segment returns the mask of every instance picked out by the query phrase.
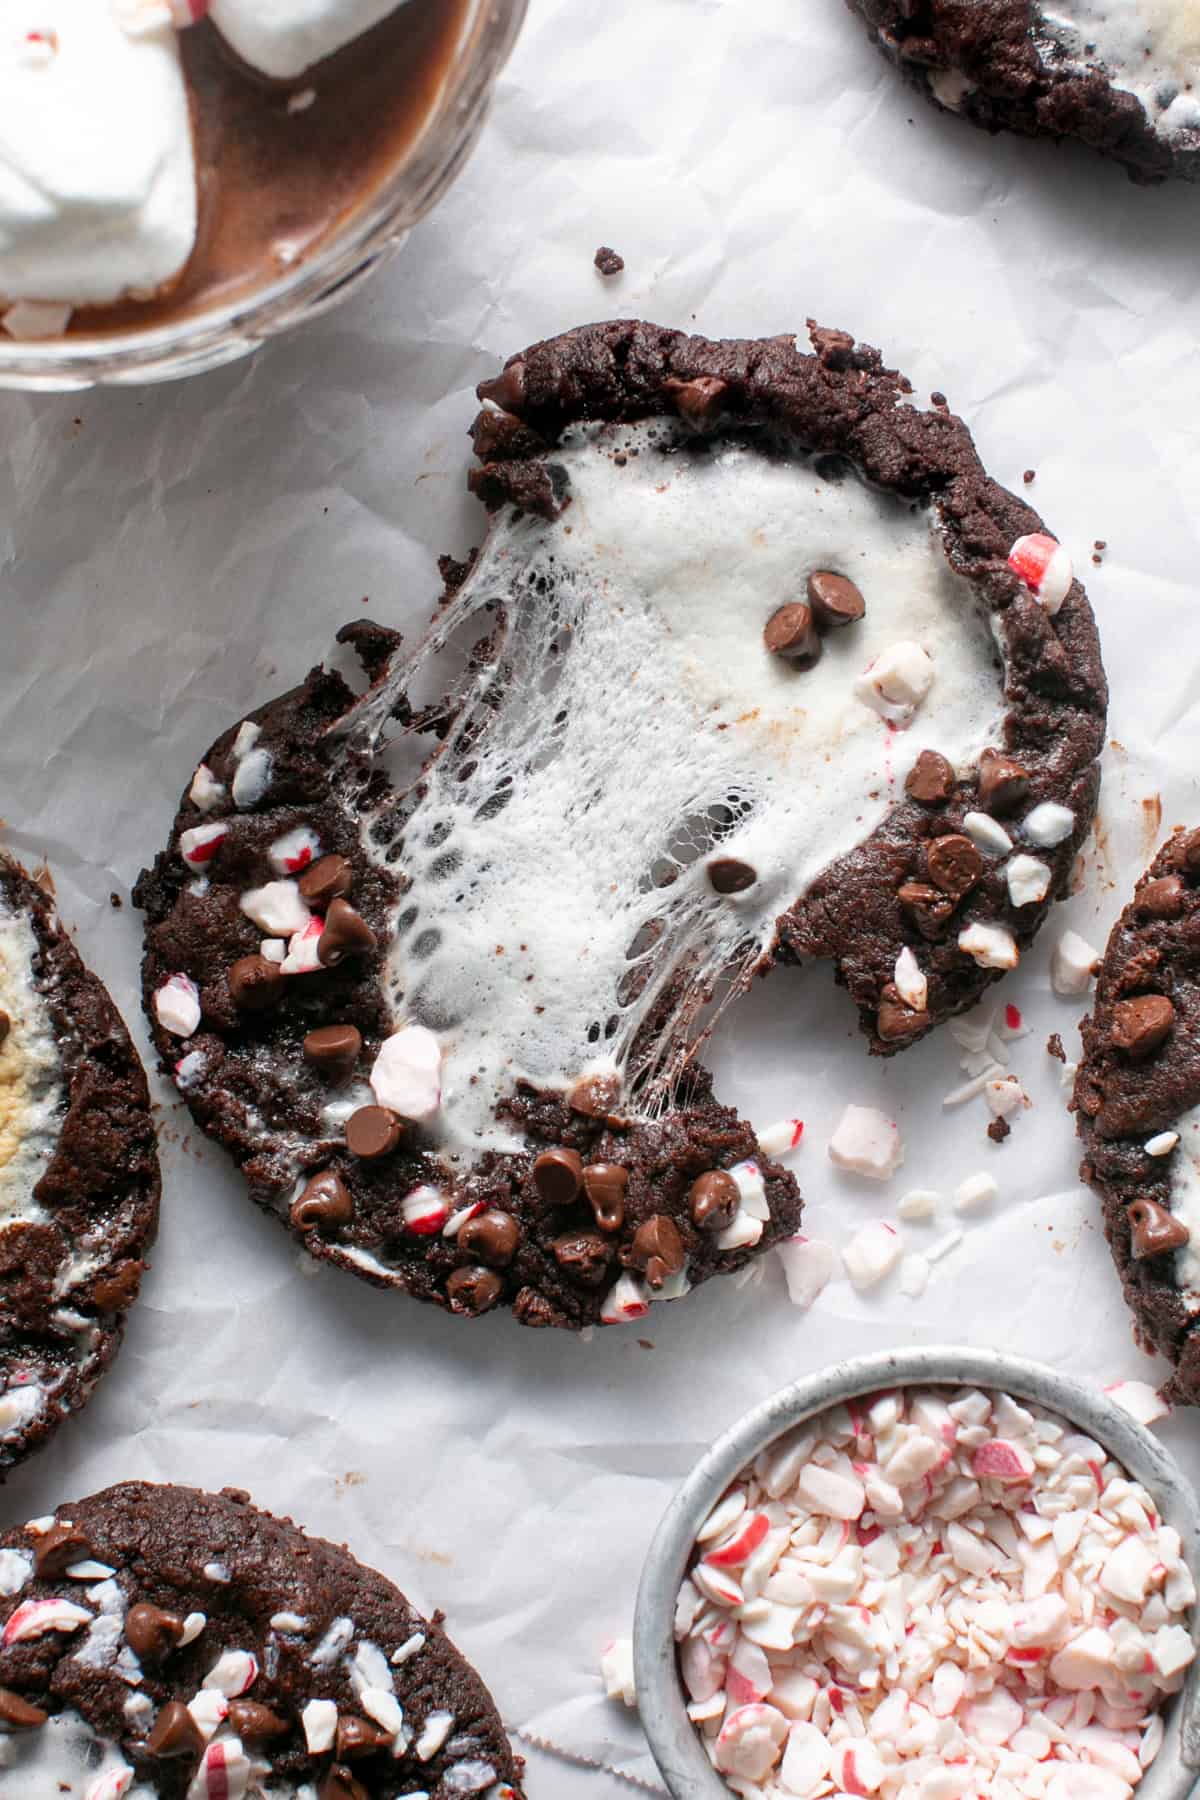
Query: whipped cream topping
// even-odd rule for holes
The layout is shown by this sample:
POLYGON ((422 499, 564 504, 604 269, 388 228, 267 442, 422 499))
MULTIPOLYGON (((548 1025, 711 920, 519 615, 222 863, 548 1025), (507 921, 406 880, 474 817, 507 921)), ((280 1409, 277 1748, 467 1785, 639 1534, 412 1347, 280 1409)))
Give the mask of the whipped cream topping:
POLYGON ((871 489, 847 468, 725 440, 701 451, 681 446, 676 425, 575 427, 554 452, 572 499, 557 521, 498 512, 480 559, 432 636, 350 715, 345 727, 358 747, 376 753, 398 690, 409 688, 454 630, 493 630, 488 604, 502 597, 503 705, 490 705, 494 665, 475 675, 405 828, 399 864, 363 819, 364 849, 408 879, 385 981, 396 1022, 424 1025, 441 1043, 442 1111, 433 1129, 449 1153, 519 1146, 494 1118, 494 1102, 522 1080, 553 1090, 605 1071, 641 1081, 636 1107, 651 1114, 667 1099, 680 1039, 723 972, 747 977, 773 943, 778 915, 834 860, 867 838, 901 795, 905 776, 922 748, 934 748, 965 769, 998 734, 1004 714, 996 644, 968 583, 951 569, 930 511, 871 489), (765 649, 764 625, 820 569, 846 574, 866 596, 865 619, 827 634, 817 666, 800 671, 765 649), (931 664, 931 680, 907 728, 882 718, 858 690, 863 670, 901 643, 918 645, 931 664), (750 867, 750 885, 721 892, 709 870, 724 858, 750 867), (643 1026, 669 993, 670 1022, 647 1047, 643 1026))
POLYGON ((210 0, 209 17, 230 46, 248 65, 276 81, 294 80, 396 11, 403 0, 210 0))
POLYGON ((34 982, 33 963, 38 947, 32 927, 23 915, 0 910, 0 1008, 11 1022, 0 1046, 0 1230, 17 1223, 41 1221, 45 1215, 32 1193, 55 1149, 64 1108, 62 1072, 52 1023, 46 1003, 34 982))
POLYGON ((101 305, 129 296, 150 296, 177 276, 191 253, 196 233, 196 184, 189 110, 174 31, 167 27, 134 35, 123 30, 109 0, 7 0, 0 26, 0 298, 101 305))
POLYGON ((1040 6, 1041 32, 1065 48, 1071 60, 1090 66, 1100 65, 1114 86, 1136 95, 1156 130, 1166 138, 1184 129, 1200 129, 1200 92, 1196 91, 1200 67, 1200 0, 1066 0, 1040 6))

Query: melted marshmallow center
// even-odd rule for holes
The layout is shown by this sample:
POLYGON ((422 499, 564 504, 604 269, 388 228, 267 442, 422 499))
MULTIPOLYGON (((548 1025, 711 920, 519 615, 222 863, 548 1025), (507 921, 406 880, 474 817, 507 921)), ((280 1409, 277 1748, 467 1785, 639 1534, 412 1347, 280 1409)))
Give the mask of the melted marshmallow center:
POLYGON ((0 1008, 10 1019, 8 1034, 0 1044, 0 1229, 17 1223, 42 1221, 46 1214, 33 1197, 33 1191, 56 1147, 64 1101, 60 1062, 50 1013, 33 980, 33 964, 38 942, 25 916, 0 910, 0 1008))
POLYGON ((1040 7, 1044 28, 1066 48, 1072 60, 1101 65, 1115 86, 1136 96, 1160 135, 1169 136, 1183 129, 1200 128, 1200 92, 1196 92, 1200 66, 1200 0, 1063 0, 1040 7))

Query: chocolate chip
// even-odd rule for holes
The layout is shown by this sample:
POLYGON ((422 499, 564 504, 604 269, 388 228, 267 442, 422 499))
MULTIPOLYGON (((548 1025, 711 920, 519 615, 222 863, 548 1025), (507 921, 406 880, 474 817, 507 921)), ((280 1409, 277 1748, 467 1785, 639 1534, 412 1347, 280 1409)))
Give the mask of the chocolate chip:
POLYGON ((141 1277, 146 1265, 138 1259, 130 1259, 120 1264, 109 1274, 93 1282, 90 1291, 91 1302, 98 1310, 109 1312, 120 1312, 126 1310, 136 1298, 140 1285, 141 1277))
POLYGON ((582 1159, 573 1149, 557 1148, 540 1153, 532 1165, 533 1182, 540 1198, 548 1205, 566 1206, 575 1200, 581 1188, 583 1169, 582 1159))
POLYGON ((644 1272, 648 1285, 657 1291, 667 1278, 680 1272, 684 1267, 686 1260, 683 1242, 675 1222, 668 1215, 655 1214, 638 1226, 631 1244, 621 1259, 626 1266, 644 1272))
POLYGON ((680 416, 695 429, 703 430, 714 425, 722 415, 724 398, 728 390, 728 383, 716 377, 703 376, 688 380, 670 378, 663 384, 665 392, 672 397, 680 416))
POLYGON ((595 251, 594 266, 603 276, 612 276, 624 270, 625 266, 624 259, 614 250, 608 246, 601 246, 595 251))
POLYGON ((345 1123, 345 1139, 347 1147, 352 1154, 364 1160, 373 1160, 391 1154, 399 1145, 403 1132, 402 1123, 389 1109, 374 1105, 367 1105, 357 1109, 345 1123))
POLYGON ((353 1217, 354 1207, 350 1192, 337 1174, 331 1170, 326 1170, 311 1178, 290 1208, 291 1224, 298 1229, 306 1230, 326 1225, 346 1224, 353 1217))
POLYGON ((906 777, 905 790, 910 798, 924 805, 943 805, 954 792, 956 781, 954 769, 945 757, 935 751, 923 750, 906 777))
POLYGON ((904 1001, 894 983, 887 983, 882 990, 876 1017, 876 1027, 879 1038, 885 1042, 903 1041, 923 1031, 930 1024, 930 1016, 927 1010, 915 1010, 904 1001))
POLYGON ((335 898, 330 903, 326 911, 324 928, 318 941, 317 952, 320 963, 325 966, 336 966, 348 955, 362 954, 375 948, 377 941, 375 933, 358 912, 343 899, 335 898))
POLYGON ((11 1729, 34 1729, 44 1724, 48 1716, 46 1712, 10 1690, 0 1688, 0 1723, 11 1729))
POLYGON ((350 1715, 339 1717, 336 1730, 335 1753, 339 1760, 347 1761, 368 1755, 391 1746, 394 1740, 393 1734, 358 1716, 350 1715))
POLYGON ((613 1072, 584 1077, 576 1083, 567 1097, 567 1103, 570 1109, 585 1116, 603 1118, 611 1114, 621 1097, 621 1078, 613 1072))
POLYGON ((1138 1260, 1183 1248, 1190 1242, 1190 1233, 1187 1227, 1160 1204, 1147 1199, 1138 1199, 1127 1208, 1131 1227, 1131 1248, 1134 1259, 1138 1260))
POLYGON ((1190 831, 1177 833, 1170 839, 1167 849, 1167 859, 1172 867, 1192 872, 1200 870, 1200 828, 1190 831))
POLYGON ((740 1206, 740 1194, 736 1181, 726 1171, 714 1170, 701 1175, 691 1186, 688 1197, 692 1221, 702 1231, 715 1232, 723 1229, 732 1222, 740 1206))
POLYGON ((176 1646, 182 1637, 184 1628, 182 1618, 140 1601, 130 1608, 125 1621, 125 1635, 128 1645, 140 1660, 163 1655, 176 1646))
POLYGON ((318 1800, 371 1800, 368 1791, 343 1765, 335 1764, 330 1770, 318 1790, 318 1800))
POLYGON ((808 669, 814 666, 822 654, 822 644, 817 632, 812 608, 803 602, 794 602, 783 605, 772 614, 764 628, 763 639, 766 648, 770 653, 800 670, 808 669))
POLYGON ((457 1242, 461 1249, 494 1267, 505 1267, 511 1262, 521 1238, 520 1227, 511 1215, 497 1209, 489 1209, 467 1221, 460 1229, 457 1242))
POLYGON ((1115 1047, 1123 1051, 1133 1060, 1144 1059, 1160 1047, 1171 1031, 1176 1015, 1171 1001, 1162 995, 1145 995, 1117 1002, 1113 1009, 1111 1039, 1115 1047))
POLYGON ((1007 815, 1024 801, 1029 792, 1029 775, 1024 766, 1008 755, 989 748, 982 753, 979 766, 979 801, 982 809, 994 815, 1007 815))
POLYGON ((319 859, 300 875, 298 886, 301 896, 312 905, 323 906, 349 893, 353 884, 353 869, 348 859, 341 855, 331 854, 319 859))
POLYGON ((502 1281, 493 1271, 479 1266, 470 1266, 454 1270, 447 1281, 446 1292, 454 1311, 474 1315, 482 1314, 496 1304, 502 1294, 502 1281))
POLYGON ((901 905, 925 938, 932 940, 941 935, 954 910, 954 902, 933 886, 919 882, 906 882, 898 890, 898 898, 901 905))
POLYGON ((958 900, 965 896, 978 882, 983 872, 983 857, 973 842, 964 835, 953 833, 934 839, 927 849, 927 864, 930 879, 938 889, 958 900))
POLYGON ((553 1241, 552 1248, 559 1265, 572 1277, 585 1285, 597 1285, 605 1279, 609 1267, 611 1248, 608 1242, 596 1233, 588 1231, 578 1231, 564 1234, 553 1241))
POLYGON ((618 1231, 624 1221, 624 1200, 629 1178, 629 1171, 620 1165, 605 1163, 595 1163, 583 1169, 583 1187, 599 1228, 604 1231, 618 1231))
POLYGON ((303 1042, 303 1054, 306 1061, 315 1068, 346 1071, 356 1063, 362 1048, 362 1036, 358 1028, 350 1024, 336 1024, 315 1029, 306 1035, 303 1042))
POLYGON ((707 872, 710 883, 715 892, 722 895, 731 895, 745 891, 754 885, 758 878, 756 870, 748 864, 733 858, 719 858, 709 863, 707 872))
POLYGON ((254 1012, 265 1011, 281 1001, 287 978, 283 974, 279 965, 258 954, 251 954, 236 960, 228 971, 228 983, 230 994, 236 1006, 245 1011, 254 1012))
POLYGON ((36 1572, 39 1578, 47 1579, 63 1574, 71 1564, 92 1559, 93 1547, 80 1530, 69 1524, 57 1523, 38 1538, 34 1552, 36 1572))
POLYGON ((476 394, 481 401, 491 401, 505 410, 520 414, 526 402, 526 368, 523 360, 517 359, 508 365, 499 376, 478 384, 476 394))
POLYGON ((243 1699, 234 1699, 229 1702, 228 1722, 236 1735, 244 1742, 253 1744, 266 1742, 287 1734, 291 1728, 287 1720, 281 1717, 264 1705, 243 1699))
POLYGON ((817 625, 823 628, 845 626, 859 621, 865 616, 865 600, 859 588, 849 579, 830 571, 815 571, 808 578, 806 591, 817 625))
POLYGON ((1138 911, 1146 916, 1154 918, 1174 918, 1183 911, 1186 890, 1179 875, 1168 875, 1145 883, 1139 887, 1135 895, 1135 904, 1138 911))
POLYGON ((12 1021, 8 1013, 0 1008, 0 1045, 2 1045, 10 1033, 12 1021))
POLYGON ((152 1757, 163 1758, 186 1755, 196 1756, 205 1748, 205 1737, 187 1706, 178 1700, 168 1700, 160 1709, 145 1745, 146 1752, 152 1757))

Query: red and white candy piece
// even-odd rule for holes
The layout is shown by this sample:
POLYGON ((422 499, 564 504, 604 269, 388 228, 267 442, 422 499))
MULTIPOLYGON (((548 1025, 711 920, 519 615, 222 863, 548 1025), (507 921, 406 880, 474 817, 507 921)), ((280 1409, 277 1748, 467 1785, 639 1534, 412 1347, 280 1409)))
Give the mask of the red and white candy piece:
POLYGON ((857 698, 873 710, 886 722, 902 729, 910 724, 918 708, 929 693, 934 677, 934 664, 922 646, 906 639, 887 647, 876 656, 854 683, 854 692, 857 698))
POLYGON ((801 1310, 807 1310, 821 1293, 832 1276, 835 1264, 835 1251, 830 1243, 797 1236, 777 1245, 777 1254, 782 1265, 790 1301, 801 1310))
POLYGON ((280 879, 243 892, 239 901, 240 908, 266 935, 287 937, 305 930, 311 919, 310 909, 300 893, 298 883, 292 879, 280 879))
POLYGON ((620 1638, 609 1642, 600 1658, 600 1669, 607 1699, 619 1699, 630 1708, 636 1707, 636 1693, 633 1670, 632 1641, 627 1638, 620 1638))
POLYGON ((208 1744, 199 1767, 187 1791, 187 1800, 243 1800, 248 1793, 254 1767, 243 1749, 240 1740, 235 1737, 208 1744))
POLYGON ((411 1191, 400 1204, 405 1231, 414 1236, 432 1236, 441 1232, 449 1219, 450 1209, 445 1197, 440 1190, 431 1185, 424 1184, 411 1191))
POLYGON ((857 1290, 864 1291, 876 1285, 894 1268, 902 1253, 903 1246, 897 1227, 888 1221, 874 1220, 862 1225, 843 1248, 842 1259, 849 1279, 857 1290))
POLYGON ((788 1731, 788 1721, 778 1709, 768 1705, 758 1703, 738 1708, 727 1716, 716 1741, 714 1760, 719 1771, 745 1780, 761 1781, 776 1763, 788 1731))
POLYGON ((708 1553, 703 1560, 708 1566, 718 1568, 736 1568, 745 1563, 766 1537, 770 1529, 770 1522, 765 1513, 757 1512, 741 1519, 733 1536, 708 1553))
POLYGON ((1143 1425, 1150 1425, 1170 1415, 1171 1408, 1161 1397, 1157 1390, 1147 1383, 1131 1380, 1107 1386, 1105 1391, 1113 1401, 1120 1405, 1143 1425))
POLYGON ((324 929, 324 920, 315 916, 309 918, 302 928, 294 932, 289 938, 286 953, 280 960, 279 966, 283 974, 289 976, 316 972, 324 966, 320 961, 319 946, 324 929))
POLYGON ((178 1037, 186 1038, 194 1034, 202 1019, 198 987, 184 972, 175 972, 155 992, 153 1003, 156 1018, 163 1029, 178 1037))
POLYGON ((259 1671, 257 1660, 251 1653, 241 1650, 231 1650, 223 1653, 205 1677, 202 1684, 205 1689, 216 1690, 230 1698, 235 1698, 247 1692, 257 1679, 259 1671))
POLYGON ((958 933, 958 948, 968 955, 981 967, 1006 970, 1014 969, 1019 963, 1019 950, 1013 935, 1005 928, 983 923, 973 923, 958 933))
POLYGON ((202 762, 196 769, 189 791, 189 798, 201 813, 211 812, 226 796, 227 790, 224 784, 217 780, 210 767, 202 762))
POLYGON ((196 869, 201 868, 211 860, 219 846, 228 835, 228 827, 223 823, 216 822, 209 824, 190 828, 183 831, 180 837, 180 852, 183 860, 190 867, 196 869))
POLYGON ((337 1726, 338 1710, 336 1703, 330 1700, 317 1698, 309 1701, 301 1711, 301 1721, 308 1749, 311 1755, 318 1755, 332 1747, 337 1726))
POLYGON ((481 1199, 460 1207, 451 1213, 442 1230, 443 1237, 447 1239, 456 1238, 463 1226, 472 1218, 486 1210, 486 1203, 481 1199))
POLYGON ((84 1800, 120 1800, 129 1790, 135 1778, 135 1770, 126 1764, 108 1771, 96 1778, 86 1790, 84 1800))
POLYGON ((268 848, 268 860, 273 870, 280 875, 296 874, 310 866, 321 854, 321 843, 317 834, 309 826, 299 826, 273 841, 268 848))
POLYGON ((202 1688, 188 1703, 188 1709, 206 1741, 212 1738, 228 1716, 229 1705, 227 1697, 217 1689, 202 1688))
POLYGON ((876 1109, 854 1105, 847 1105, 829 1143, 828 1154, 835 1166, 877 1180, 887 1180, 903 1162, 904 1146, 897 1125, 876 1109))
POLYGON ((0 1640, 4 1647, 43 1636, 51 1632, 73 1633, 92 1620, 94 1615, 89 1611, 64 1598, 25 1601, 13 1611, 7 1622, 0 1640))
POLYGON ((759 1144, 764 1155, 771 1158, 777 1158, 796 1150, 802 1142, 805 1122, 797 1117, 778 1121, 757 1133, 759 1144))
POLYGON ((1069 593, 1073 579, 1072 563, 1067 553, 1057 541, 1042 532, 1020 537, 1013 545, 1008 558, 1008 566, 1034 595, 1049 615, 1055 615, 1059 611, 1069 593))
POLYGON ((424 1122, 432 1118, 441 1107, 441 1048, 435 1035, 420 1025, 407 1025, 388 1037, 381 1046, 371 1070, 369 1081, 378 1104, 411 1121, 424 1122))
POLYGON ((1022 1444, 995 1438, 988 1440, 979 1446, 972 1459, 972 1471, 977 1478, 1019 1483, 1030 1482, 1036 1471, 1036 1463, 1022 1444))
POLYGON ((628 1323, 646 1316, 650 1309, 652 1298, 649 1288, 630 1274, 624 1274, 617 1281, 607 1295, 602 1308, 601 1319, 604 1324, 628 1323))

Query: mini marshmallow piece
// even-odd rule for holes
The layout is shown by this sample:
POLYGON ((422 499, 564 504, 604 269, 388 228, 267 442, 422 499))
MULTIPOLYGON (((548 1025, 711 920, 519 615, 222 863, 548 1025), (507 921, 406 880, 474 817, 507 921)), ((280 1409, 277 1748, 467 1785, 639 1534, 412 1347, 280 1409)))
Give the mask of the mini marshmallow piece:
POLYGON ((1019 951, 1015 940, 1010 932, 1002 927, 987 924, 975 923, 960 931, 957 941, 960 949, 971 957, 981 967, 1007 970, 1015 968, 1019 961, 1019 951))
POLYGON ((422 1184, 405 1196, 401 1204, 401 1211, 406 1232, 418 1236, 434 1236, 442 1231, 449 1217, 450 1211, 447 1201, 439 1189, 429 1184, 422 1184))
POLYGON ((272 771, 272 758, 267 750, 259 748, 250 751, 239 762, 231 784, 232 797, 236 806, 241 809, 247 809, 257 804, 265 795, 269 787, 272 771))
POLYGON ((243 892, 240 897, 240 909, 269 937, 287 937, 304 930, 310 924, 311 914, 295 880, 281 879, 243 892))
POLYGON ((929 693, 934 677, 934 665, 925 650, 915 642, 903 640, 882 651, 853 684, 855 696, 887 722, 905 728, 929 693))
POLYGON ((54 1632, 73 1633, 95 1616, 67 1599, 51 1598, 43 1600, 25 1602, 17 1607, 6 1622, 0 1642, 6 1647, 54 1632))
POLYGON ((810 1723, 801 1721, 791 1725, 779 1773, 779 1782, 787 1794, 806 1797, 815 1794, 828 1774, 833 1750, 823 1733, 810 1723))
POLYGON ((903 1162, 904 1148, 897 1125, 875 1109, 848 1104, 827 1147, 830 1159, 838 1167, 873 1179, 887 1180, 903 1162))
POLYGON ((1045 533, 1034 533, 1019 538, 1013 545, 1008 557, 1009 567, 1035 596, 1049 615, 1056 615, 1067 597, 1073 580, 1073 571, 1070 557, 1058 542, 1045 533))
POLYGON ((900 1219, 906 1222, 916 1222, 931 1219, 935 1214, 941 1196, 936 1190, 911 1190, 900 1198, 897 1204, 897 1212, 900 1219))
POLYGON ((836 1254, 833 1246, 825 1241, 795 1237, 776 1245, 776 1252, 782 1264, 790 1302, 802 1310, 807 1310, 823 1290, 832 1276, 836 1254))
POLYGON ((207 764, 202 762, 196 769, 189 791, 189 798, 201 813, 207 813, 215 809, 226 797, 227 791, 224 785, 216 779, 212 771, 207 764))
POLYGON ((291 82, 376 25, 395 10, 400 0, 309 0, 289 5, 264 5, 262 0, 210 0, 208 11, 213 24, 241 60, 273 81, 291 82))
POLYGON ((1009 833, 994 819, 988 814, 980 811, 970 811, 963 816, 962 830, 980 850, 993 855, 1005 854, 1013 848, 1013 841, 1009 833))
POLYGON ((228 835, 228 827, 220 821, 183 830, 179 842, 181 858, 189 867, 198 868, 210 861, 219 846, 228 835))
POLYGON ((1112 1400, 1121 1406, 1143 1425, 1150 1425, 1170 1415, 1171 1409, 1156 1390, 1147 1383, 1131 1380, 1107 1386, 1105 1391, 1112 1400))
POLYGON ((611 1700, 620 1699, 629 1708, 636 1707, 636 1694, 633 1668, 632 1641, 626 1638, 619 1638, 609 1644, 600 1660, 601 1675, 604 1682, 606 1697, 611 1700))
POLYGON ((1075 828, 1075 815, 1072 810, 1054 802, 1043 802, 1033 808, 1021 823, 1021 830, 1023 835, 1040 848, 1052 848, 1069 838, 1075 828))
POLYGON ((778 1760, 780 1749, 788 1732, 788 1721, 776 1708, 759 1702, 737 1709, 728 1715, 716 1740, 714 1762, 719 1771, 751 1781, 761 1781, 778 1760))
POLYGON ((194 1034, 201 1022, 201 1009, 198 988, 191 978, 181 972, 175 972, 155 991, 153 1004, 156 1018, 161 1026, 173 1035, 185 1038, 194 1034))
POLYGON ((842 1251, 843 1260, 849 1280, 859 1292, 864 1291, 878 1284, 895 1266, 901 1256, 902 1244, 896 1227, 885 1221, 870 1221, 859 1229, 842 1251))
POLYGON ((301 1721, 309 1754, 318 1755, 332 1747, 337 1726, 338 1710, 336 1703, 330 1700, 316 1698, 306 1703, 301 1713, 301 1721))
POLYGON ((1026 1098, 1020 1082, 1014 1075, 989 1079, 984 1090, 984 1096, 988 1109, 995 1118, 1008 1119, 1021 1110, 1026 1098))
POLYGON ((926 1291, 931 1275, 931 1265, 925 1256, 912 1252, 901 1259, 898 1283, 901 1292, 906 1298, 917 1299, 926 1291))
POLYGON ((403 1118, 416 1122, 425 1122, 435 1116, 441 1105, 441 1074, 442 1052, 436 1036, 426 1028, 418 1025, 407 1025, 392 1034, 382 1044, 371 1070, 369 1080, 377 1102, 403 1118))
POLYGON ((786 1155, 800 1147, 804 1131, 804 1122, 799 1119, 784 1119, 756 1133, 762 1154, 773 1159, 786 1155))
POLYGON ((295 874, 310 866, 321 854, 321 842, 316 833, 308 826, 299 826, 273 841, 268 848, 268 860, 273 870, 280 875, 295 874))
POLYGON ((915 1011, 925 1011, 928 999, 928 980, 922 971, 915 955, 910 947, 905 946, 896 958, 893 980, 902 1000, 915 1011))
POLYGON ((979 1172, 964 1179, 955 1189, 953 1203, 955 1210, 962 1215, 977 1211, 995 1201, 999 1192, 999 1187, 994 1177, 984 1172, 979 1172))
POLYGON ((646 1315, 649 1311, 652 1298, 649 1288, 630 1274, 623 1274, 609 1292, 602 1308, 601 1319, 604 1324, 613 1324, 631 1322, 646 1315))
POLYGON ((1100 953, 1073 930, 1067 930, 1059 938, 1052 953, 1051 970, 1051 982, 1054 992, 1061 997, 1075 997, 1085 993, 1100 962, 1100 953))
POLYGON ((866 1492, 859 1478, 811 1463, 802 1470, 796 1484, 797 1494, 815 1514, 836 1519, 852 1521, 860 1517, 866 1502, 866 1492))
POLYGON ((1161 1157, 1167 1155, 1176 1148, 1180 1140, 1179 1134, 1174 1131, 1165 1131, 1154 1136, 1145 1143, 1144 1148, 1146 1153, 1154 1157, 1161 1157))
POLYGON ((1046 863, 1023 853, 1011 858, 1004 869, 1010 900, 1015 908, 1037 903, 1045 899, 1050 888, 1053 873, 1046 863))
POLYGON ((202 1686, 209 1689, 215 1689, 229 1697, 237 1697, 247 1692, 257 1679, 259 1670, 255 1656, 241 1649, 224 1652, 204 1678, 202 1686))

